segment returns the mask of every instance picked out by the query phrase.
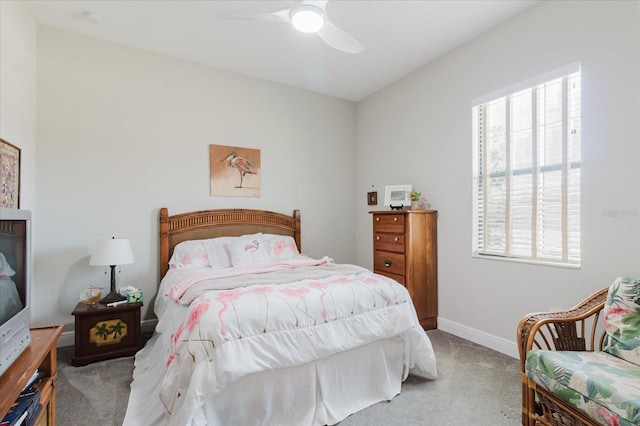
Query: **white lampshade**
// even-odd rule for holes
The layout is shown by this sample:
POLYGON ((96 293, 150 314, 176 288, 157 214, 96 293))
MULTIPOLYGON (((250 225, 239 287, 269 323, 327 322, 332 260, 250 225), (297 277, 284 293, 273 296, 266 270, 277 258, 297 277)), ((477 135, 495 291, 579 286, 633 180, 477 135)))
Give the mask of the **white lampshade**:
POLYGON ((291 11, 290 17, 292 25, 299 31, 307 33, 316 33, 324 26, 324 19, 322 10, 314 5, 306 4, 302 4, 294 8, 291 11))
POLYGON ((130 264, 135 262, 131 245, 129 239, 97 239, 95 247, 90 261, 90 265, 119 265, 130 264))

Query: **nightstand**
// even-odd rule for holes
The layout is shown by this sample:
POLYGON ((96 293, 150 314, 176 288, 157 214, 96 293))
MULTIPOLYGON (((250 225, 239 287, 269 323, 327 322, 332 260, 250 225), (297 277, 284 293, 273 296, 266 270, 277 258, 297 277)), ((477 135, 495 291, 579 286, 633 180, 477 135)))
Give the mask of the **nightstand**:
POLYGON ((142 346, 142 340, 140 324, 140 309, 144 303, 124 304, 113 307, 108 307, 102 304, 92 307, 81 302, 80 301, 72 313, 75 317, 75 355, 72 359, 72 366, 82 366, 93 362, 126 356, 133 356, 142 346))

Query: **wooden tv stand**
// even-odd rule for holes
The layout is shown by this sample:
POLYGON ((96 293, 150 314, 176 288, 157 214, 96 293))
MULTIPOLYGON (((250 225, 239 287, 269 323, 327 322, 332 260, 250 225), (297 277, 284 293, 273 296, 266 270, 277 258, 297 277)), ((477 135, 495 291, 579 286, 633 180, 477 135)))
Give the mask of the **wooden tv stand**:
POLYGON ((31 343, 25 350, 0 378, 0 420, 5 416, 11 406, 34 373, 39 369, 45 373, 45 378, 41 381, 40 388, 41 393, 40 402, 43 406, 35 423, 39 425, 55 426, 56 418, 56 396, 55 385, 57 378, 57 353, 56 344, 63 329, 62 325, 53 327, 37 328, 30 329, 31 337, 31 343))

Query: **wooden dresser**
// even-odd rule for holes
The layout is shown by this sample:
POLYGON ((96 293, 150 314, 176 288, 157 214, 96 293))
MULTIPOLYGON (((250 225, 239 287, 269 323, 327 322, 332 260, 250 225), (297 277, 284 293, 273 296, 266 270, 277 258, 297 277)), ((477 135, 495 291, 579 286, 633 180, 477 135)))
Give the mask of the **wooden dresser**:
POLYGON ((0 421, 4 416, 34 373, 38 370, 45 372, 45 376, 40 385, 40 402, 43 406, 35 423, 39 426, 43 425, 52 426, 56 425, 56 393, 55 386, 57 378, 57 354, 56 343, 63 329, 63 326, 30 329, 31 343, 0 378, 0 421))
POLYGON ((388 211, 371 211, 373 218, 373 264, 374 272, 387 276, 394 279, 405 286, 412 297, 419 321, 424 329, 437 329, 437 317, 438 313, 437 294, 437 211, 431 210, 390 210, 388 211))

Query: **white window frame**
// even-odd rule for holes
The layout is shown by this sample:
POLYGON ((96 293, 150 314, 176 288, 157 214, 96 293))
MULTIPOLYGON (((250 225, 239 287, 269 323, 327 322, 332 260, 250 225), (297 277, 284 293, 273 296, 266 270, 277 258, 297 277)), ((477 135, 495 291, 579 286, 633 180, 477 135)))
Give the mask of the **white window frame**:
POLYGON ((472 105, 473 181, 473 237, 472 256, 482 258, 544 264, 577 268, 581 264, 580 229, 580 181, 581 97, 580 64, 576 63, 474 100, 472 105), (510 103, 514 96, 531 91, 530 118, 529 138, 525 140, 532 145, 529 167, 515 169, 511 162, 512 117, 513 111, 510 103), (544 91, 547 84, 557 83, 562 78, 562 114, 559 137, 547 139, 553 143, 546 142, 544 118, 542 114, 543 106, 548 100, 544 91), (526 194, 527 205, 521 194, 519 204, 510 190, 515 176, 531 176, 524 186, 530 185, 530 200, 526 194), (543 151, 545 144, 561 150, 561 160, 553 164, 545 162, 543 151), (504 109, 504 114, 493 121, 486 114, 493 102, 504 109), (493 139, 488 130, 488 126, 501 121, 500 136, 493 139), (560 180, 546 186, 544 178, 549 178, 560 170, 560 180), (554 201, 544 202, 544 191, 556 190, 554 201), (512 213, 512 203, 522 211, 524 205, 525 214, 512 213), (544 208, 552 205, 557 209, 552 215, 544 208), (493 160, 494 169, 489 171, 488 160, 493 160), (502 171, 495 167, 496 161, 501 162, 502 171), (574 87, 568 91, 569 80, 574 87), (515 241, 517 248, 511 249, 515 241), (490 193, 499 194, 491 197, 490 193))

